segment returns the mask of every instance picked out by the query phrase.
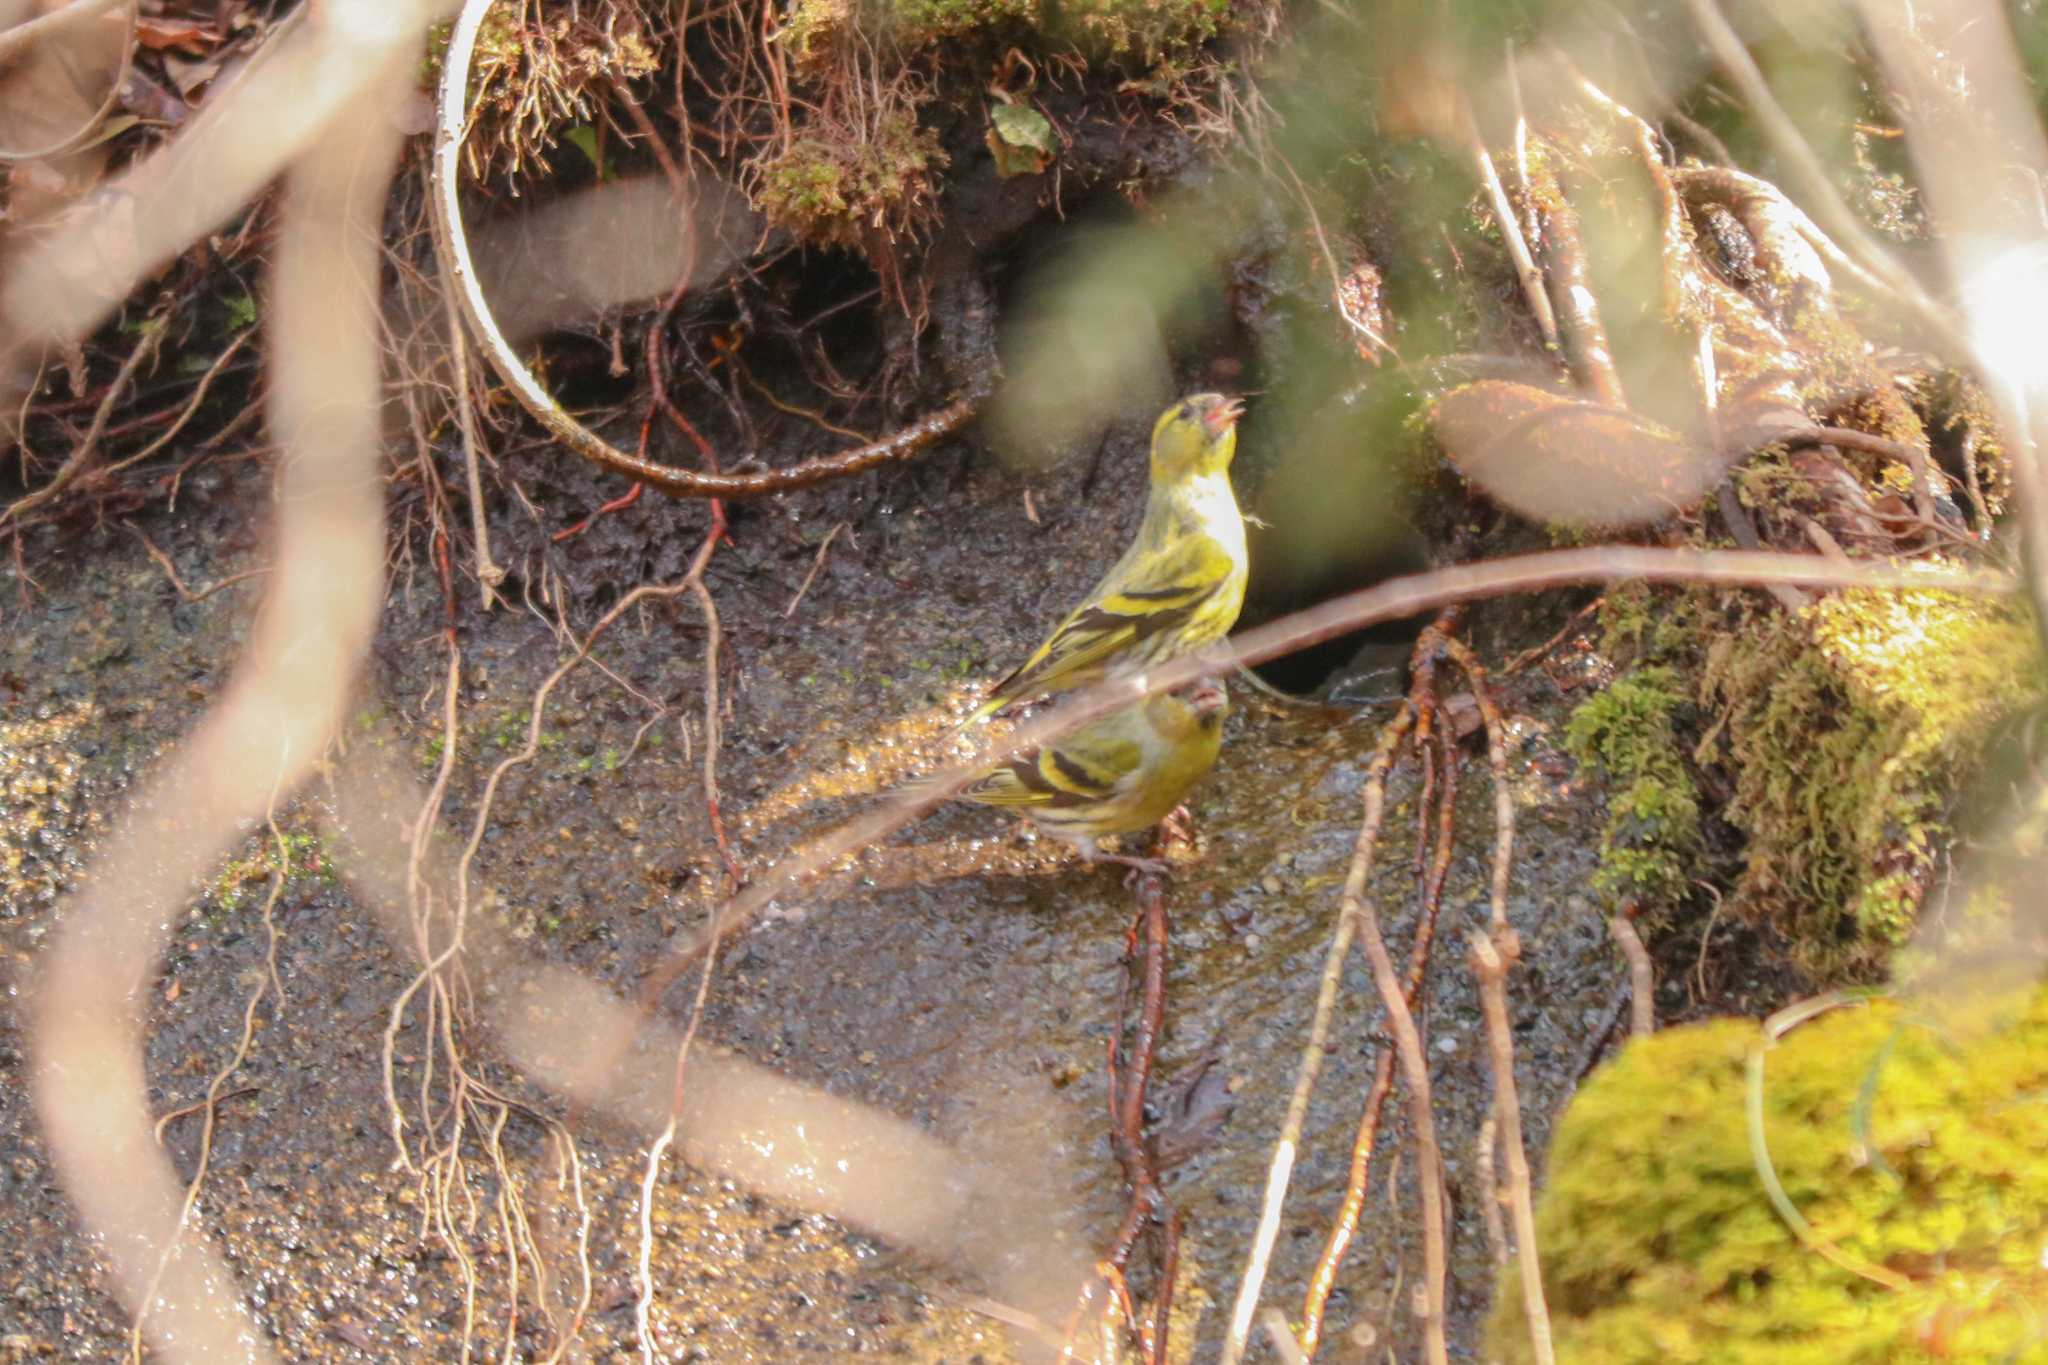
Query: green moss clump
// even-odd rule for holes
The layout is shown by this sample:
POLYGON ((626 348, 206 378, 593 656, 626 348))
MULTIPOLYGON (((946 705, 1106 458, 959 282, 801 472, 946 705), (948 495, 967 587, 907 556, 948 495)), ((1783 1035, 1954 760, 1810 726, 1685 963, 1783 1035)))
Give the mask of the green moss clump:
POLYGON ((931 199, 931 175, 946 162, 935 132, 919 126, 913 109, 901 106, 885 111, 863 136, 805 136, 760 165, 757 198, 763 212, 808 242, 855 247, 868 246, 870 233, 889 235, 914 228, 931 199))
POLYGON ((1605 593, 1600 605, 1601 653, 1621 665, 1672 665, 1687 673, 1696 668, 1704 650, 1704 629, 1715 599, 1707 590, 1695 588, 1666 589, 1636 581, 1617 584, 1605 593))
POLYGON ((981 40, 1020 43, 1039 52, 1070 50, 1092 60, 1126 60, 1150 64, 1217 35, 1229 16, 1230 0, 949 0, 797 0, 780 33, 801 64, 818 60, 837 38, 854 28, 887 37, 905 51, 915 53, 947 44, 981 40))
POLYGON ((1598 768, 1609 784, 1608 815, 1595 889, 1617 901, 1653 906, 1673 904, 1685 898, 1701 848, 1699 799, 1678 738, 1676 716, 1689 699, 1674 668, 1659 664, 1632 670, 1577 708, 1566 727, 1565 745, 1580 763, 1598 768))
MULTIPOLYGON (((603 21, 562 17, 528 20, 518 6, 499 2, 487 13, 479 29, 470 72, 470 128, 464 143, 464 160, 472 178, 480 182, 502 176, 516 191, 522 183, 549 174, 548 155, 569 125, 591 123, 608 91, 652 74, 660 63, 653 22, 637 2, 608 5, 603 21)), ((422 76, 438 82, 448 31, 436 31, 422 76)))
POLYGON ((1134 57, 1145 62, 1156 62, 1184 48, 1211 39, 1220 32, 1230 13, 1230 0, 1069 0, 1059 8, 1070 38, 1082 51, 1109 57, 1134 57))
MULTIPOLYGON (((1769 1201, 1748 1136, 1746 1066, 1762 1039, 1756 1024, 1731 1019, 1673 1029, 1634 1043, 1581 1090, 1557 1129, 1536 1227, 1558 1359, 1579 1362, 1715 1362, 1783 1365, 2048 1360, 2048 1264, 2048 992, 2038 987, 1944 1010, 1883 1002, 1827 1014, 1791 1032, 1768 1052, 1761 1093, 1768 1164, 1794 1208, 1832 1249, 1905 1285, 1887 1285, 1847 1269, 1801 1241, 1769 1201)), ((1489 1331, 1493 1359, 1531 1360, 1514 1268, 1501 1277, 1489 1331)))
POLYGON ((2040 645, 2033 621, 2011 605, 1935 592, 1860 591, 1823 598, 1800 618, 1752 616, 1741 630, 1716 637, 1707 651, 1701 696, 1719 715, 1696 751, 1701 762, 1724 762, 1736 790, 1721 814, 1748 835, 1747 862, 1736 887, 1738 905, 1776 919, 1790 936, 1798 965, 1820 976, 1867 969, 1906 939, 1932 875, 1946 815, 2001 720, 2041 699, 2040 645))

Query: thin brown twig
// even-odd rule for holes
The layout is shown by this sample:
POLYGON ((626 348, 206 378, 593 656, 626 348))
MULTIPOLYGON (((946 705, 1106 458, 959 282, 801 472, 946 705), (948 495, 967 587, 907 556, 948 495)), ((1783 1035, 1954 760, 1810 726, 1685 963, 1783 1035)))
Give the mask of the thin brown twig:
POLYGON ((1654 989, 1655 983, 1653 964, 1644 944, 1633 923, 1634 907, 1630 906, 1609 917, 1609 928, 1628 965, 1631 988, 1631 1036, 1637 1038, 1648 1037, 1655 1029, 1654 989))
POLYGON ((1512 202, 1484 142, 1468 100, 1460 99, 1460 117, 1482 185, 1487 192, 1497 225, 1525 297, 1546 345, 1555 350, 1560 342, 1557 319, 1545 287, 1543 273, 1535 263, 1512 202))
POLYGON ((158 1118, 155 1127, 156 1138, 160 1143, 169 1126, 180 1119, 206 1110, 210 1103, 216 1105, 232 1100, 262 1093, 262 1087, 250 1085, 223 1092, 210 1098, 205 1097, 167 1111, 158 1118))
POLYGON ((1933 520, 1936 515, 1937 478, 1927 450, 1922 445, 1898 441, 1850 428, 1816 426, 1771 434, 1771 442, 1789 449, 1822 445, 1831 445, 1886 457, 1905 465, 1914 475, 1915 510, 1923 520, 1933 520))
MULTIPOLYGON (((1300 1347, 1312 1357, 1320 1346, 1329 1297, 1369 1195, 1369 1176, 1379 1128, 1393 1083, 1394 1055, 1391 1046, 1380 1047, 1352 1146, 1346 1188, 1304 1297, 1300 1347)), ((1411 943, 1404 993, 1411 1010, 1418 1009, 1441 904, 1441 894, 1450 867, 1459 776, 1455 737, 1448 728, 1439 733, 1441 785, 1434 801, 1435 827, 1433 839, 1426 821, 1418 838, 1419 851, 1429 855, 1419 890, 1421 906, 1411 943)), ((1416 717, 1414 743, 1420 748, 1430 713, 1437 709, 1435 674, 1444 639, 1462 614, 1462 608, 1449 608, 1419 636, 1410 663, 1413 682, 1402 712, 1416 717)), ((1431 807, 1426 797, 1418 804, 1431 807)))
MULTIPOLYGON (((1514 1219, 1525 1318, 1534 1358, 1543 1365, 1555 1360, 1548 1310, 1544 1299, 1534 1217, 1531 1178, 1523 1138, 1514 1070, 1513 1034, 1507 1011, 1505 983, 1507 971, 1519 954, 1518 936, 1512 928, 1496 928, 1489 932, 1474 930, 1470 935, 1472 961, 1478 980, 1495 1085, 1494 1113, 1498 1116, 1508 1178, 1509 1203, 1514 1219)), ((1485 1172, 1488 1199, 1493 1198, 1491 1169, 1485 1172)))
POLYGON ((1106 1260, 1120 1272, 1125 1271, 1137 1239, 1148 1224, 1160 1229, 1159 1274, 1151 1314, 1133 1318, 1147 1365, 1163 1365, 1167 1357, 1166 1326, 1171 1303, 1180 1232, 1180 1217, 1161 1185, 1156 1157, 1144 1134, 1145 1100, 1164 1024, 1168 923, 1162 879, 1154 873, 1140 872, 1133 886, 1138 911, 1127 937, 1126 957, 1135 955, 1137 933, 1142 924, 1146 944, 1141 966, 1143 985, 1137 1025, 1131 1039, 1128 1065, 1118 1068, 1113 1045, 1110 1059, 1111 1077, 1112 1145, 1130 1190, 1125 1217, 1106 1260))
POLYGON ((1359 901, 1359 932, 1386 1015, 1409 1094, 1413 1137, 1418 1151, 1418 1176, 1424 1251, 1424 1356, 1433 1365, 1447 1365, 1445 1298, 1447 1268, 1446 1201, 1441 1183, 1442 1161, 1431 1105, 1431 1086, 1420 1034, 1379 928, 1377 910, 1369 898, 1359 901))
MULTIPOLYGON (((193 391, 168 428, 146 446, 108 465, 101 474, 110 476, 149 458, 175 438, 194 416, 214 381, 247 341, 258 334, 252 326, 239 333, 201 375, 193 391)), ((254 409, 244 409, 244 415, 254 409)))
POLYGON ((507 576, 505 568, 496 562, 491 552, 487 510, 484 499, 480 466, 482 434, 476 418, 467 341, 452 290, 442 291, 449 332, 449 357, 457 428, 462 442, 466 484, 482 609, 488 613, 498 602, 498 590, 507 576))
POLYGON ((811 566, 783 613, 785 619, 791 619, 824 564, 827 552, 841 530, 847 528, 847 523, 841 522, 834 525, 820 544, 811 566))
POLYGON ((48 482, 0 510, 0 526, 11 520, 18 522, 30 512, 60 495, 91 467, 112 412, 142 365, 156 354, 167 331, 167 324, 161 316, 153 315, 142 323, 139 336, 97 405, 87 429, 63 464, 48 482))
POLYGON ((1492 1261, 1496 1271, 1506 1269, 1510 1256, 1499 1196, 1499 1181, 1496 1140, 1499 1121, 1498 1111, 1490 1107, 1488 1114, 1482 1122, 1475 1141, 1475 1161, 1482 1187, 1480 1210, 1492 1261))
MULTIPOLYGON (((199 1149, 191 1178, 187 1184, 176 1230, 165 1245, 149 1287, 141 1298, 130 1327, 128 1357, 137 1365, 143 1360, 143 1325, 178 1243, 178 1236, 189 1222, 210 1169, 218 1112, 224 1087, 246 1061, 255 1041, 258 1013, 266 999, 274 995, 281 1006, 284 998, 276 967, 278 938, 275 909, 293 869, 290 848, 275 820, 279 785, 274 784, 264 818, 277 858, 260 918, 266 933, 265 970, 244 1005, 241 1031, 229 1059, 215 1072, 199 1105, 203 1112, 199 1149)), ((288 768, 287 755, 281 755, 278 770, 279 783, 288 768)), ((170 1114, 156 1125, 159 1142, 170 1114)))
POLYGON ((195 591, 187 586, 178 573, 171 558, 156 545, 146 533, 132 523, 123 524, 140 539, 146 552, 161 569, 180 598, 189 603, 197 603, 228 587, 271 573, 269 566, 261 566, 231 575, 204 589, 195 591))
POLYGON ((714 842, 735 893, 745 885, 745 876, 731 850, 723 818, 717 778, 717 768, 720 745, 718 668, 721 631, 716 605, 703 580, 703 570, 725 529, 723 515, 714 515, 714 523, 692 567, 690 583, 705 618, 707 636, 704 659, 704 709, 703 782, 706 805, 714 842))
POLYGON ((1530 664, 1546 657, 1573 634, 1582 629, 1587 619, 1597 613, 1606 601, 1604 593, 1575 611, 1563 627, 1541 644, 1522 651, 1499 670, 1499 676, 1510 676, 1519 672, 1530 664))
POLYGON ((1399 361, 1399 351, 1364 320, 1355 315, 1348 300, 1343 277, 1327 239, 1320 217, 1308 192, 1286 156, 1274 148, 1272 154, 1285 170, 1308 217, 1311 228, 1330 279, 1332 301, 1347 324, 1375 349, 1385 351, 1399 361))
POLYGON ((1487 738, 1489 763, 1494 785, 1496 812, 1496 845, 1490 888, 1490 919, 1494 931, 1507 929, 1506 900, 1512 862, 1514 826, 1512 791, 1506 773, 1506 726, 1488 685, 1488 674, 1471 648, 1456 637, 1446 637, 1445 648, 1465 676, 1482 719, 1487 738))
POLYGON ((1554 165, 1548 157, 1532 165, 1533 199, 1541 208, 1544 229, 1541 238, 1547 262, 1546 277, 1557 298, 1559 328, 1567 359, 1578 385, 1596 401, 1613 409, 1628 410, 1628 403, 1596 299, 1588 256, 1580 231, 1578 214, 1565 194, 1554 165))
MULTIPOLYGON (((1514 1215, 1524 1309, 1532 1351, 1539 1365, 1550 1365, 1554 1358, 1548 1310, 1544 1298, 1533 1214, 1533 1198, 1514 1073, 1513 1035, 1507 1011, 1505 982, 1508 969, 1519 959, 1519 937, 1507 918, 1507 894, 1511 872, 1514 831, 1513 800, 1506 769, 1505 724, 1476 653, 1460 640, 1449 639, 1445 646, 1464 674, 1483 718, 1496 803, 1496 844, 1490 888, 1490 913, 1488 929, 1470 933, 1472 958, 1479 985, 1495 1085, 1493 1114, 1498 1118, 1508 1177, 1509 1203, 1514 1215)), ((1491 1198, 1492 1171, 1485 1172, 1491 1198)))
POLYGON ((866 444, 875 439, 866 433, 833 423, 818 412, 789 403, 780 398, 757 379, 747 367, 739 365, 738 372, 745 383, 773 408, 786 414, 802 418, 824 431, 866 444))

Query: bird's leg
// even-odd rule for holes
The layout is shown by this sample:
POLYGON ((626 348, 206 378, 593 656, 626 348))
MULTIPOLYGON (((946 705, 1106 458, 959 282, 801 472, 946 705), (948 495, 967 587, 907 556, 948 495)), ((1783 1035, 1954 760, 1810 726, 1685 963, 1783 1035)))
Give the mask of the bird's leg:
POLYGON ((1115 863, 1130 869, 1133 877, 1139 874, 1170 876, 1170 867, 1164 859, 1143 857, 1129 854, 1107 852, 1096 849, 1083 852, 1085 857, 1092 863, 1115 863))
POLYGON ((1177 841, 1193 845, 1194 833, 1191 814, 1186 804, 1177 806, 1161 821, 1161 846, 1168 846, 1177 841))
POLYGON ((1102 853, 1097 856, 1096 861, 1118 863, 1130 869, 1125 878, 1126 888, 1134 887, 1141 875, 1170 878, 1172 870, 1163 859, 1141 857, 1133 855, 1102 853))
POLYGON ((1115 863, 1130 868, 1132 879, 1141 873, 1159 876, 1170 876, 1170 870, 1165 860, 1105 851, 1100 848, 1095 839, 1087 836, 1061 834, 1062 838, 1087 862, 1093 864, 1115 863))

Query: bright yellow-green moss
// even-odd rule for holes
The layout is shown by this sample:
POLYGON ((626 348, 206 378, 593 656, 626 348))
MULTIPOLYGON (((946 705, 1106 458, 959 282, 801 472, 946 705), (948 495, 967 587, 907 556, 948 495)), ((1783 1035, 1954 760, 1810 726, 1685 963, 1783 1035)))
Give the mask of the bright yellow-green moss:
MULTIPOLYGON (((2048 1361, 2048 991, 2035 988, 1958 1007, 1886 1002, 1836 1010, 1792 1031, 1767 1053, 1761 1093, 1768 1162, 1793 1206, 1821 1238, 1850 1258, 1904 1280, 1899 1289, 1859 1276, 1802 1243, 1768 1199, 1747 1135, 1747 1058, 1763 1037, 1754 1022, 1719 1021, 1673 1029, 1633 1044, 1582 1089, 1557 1129, 1536 1222, 1558 1361, 1830 1365, 2048 1361)), ((1489 1356, 1513 1362, 1530 1360, 1516 1272, 1511 1266, 1497 1289, 1489 1356)))
POLYGON ((1602 836, 1601 865, 1595 879, 1597 889, 1616 901, 1656 908, 1675 903, 1687 897, 1701 850, 1699 800, 1676 733, 1675 716, 1689 699, 1675 669, 1655 664, 1626 673, 1575 710, 1566 729, 1566 745, 1580 763, 1594 766, 1608 782, 1608 820, 1602 836))
POLYGON ((1723 762, 1736 790, 1721 814, 1748 835, 1745 866, 1735 889, 1740 906, 1776 918, 1791 938, 1799 964, 1821 976, 1872 964, 1905 939, 1933 875, 1943 822, 1961 786, 1975 770, 1999 722, 2041 699, 2039 642, 2030 618, 2008 604, 1933 592, 1899 593, 1868 591, 1825 597, 1801 617, 1755 615, 1710 643, 1702 683, 1703 701, 1718 713, 1699 749, 1700 760, 1723 762))

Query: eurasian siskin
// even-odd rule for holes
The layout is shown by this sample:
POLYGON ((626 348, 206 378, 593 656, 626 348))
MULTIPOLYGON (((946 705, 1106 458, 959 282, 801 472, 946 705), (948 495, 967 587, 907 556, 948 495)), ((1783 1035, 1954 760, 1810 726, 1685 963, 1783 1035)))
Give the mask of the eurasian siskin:
POLYGON ((1077 850, 1089 861, 1112 861, 1147 870, 1158 870, 1157 861, 1100 851, 1099 838, 1146 829, 1163 820, 1216 761, 1229 702, 1221 685, 1204 679, 1177 692, 1161 692, 1094 721, 1040 749, 1027 751, 988 771, 960 793, 960 799, 1014 809, 1077 850))
POLYGON ((1152 431, 1149 500, 1135 540, 1089 595, 1018 669, 996 684, 972 718, 980 721, 1006 708, 1090 683, 1111 673, 1139 669, 1219 640, 1232 628, 1242 607, 1248 569, 1244 525, 1228 475, 1242 404, 1217 394, 1196 394, 1163 412, 1152 431))

